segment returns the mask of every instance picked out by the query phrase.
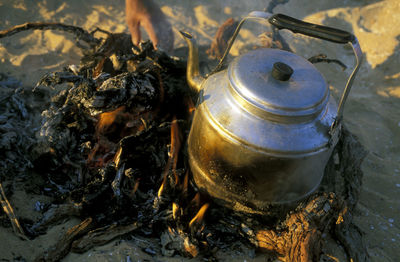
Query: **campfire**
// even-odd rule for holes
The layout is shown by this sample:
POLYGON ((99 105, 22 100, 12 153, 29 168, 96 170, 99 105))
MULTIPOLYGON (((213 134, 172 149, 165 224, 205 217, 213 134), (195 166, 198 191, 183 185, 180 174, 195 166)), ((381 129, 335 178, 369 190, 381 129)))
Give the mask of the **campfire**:
POLYGON ((212 198, 199 192, 192 180, 187 161, 186 142, 195 106, 185 78, 186 63, 183 59, 171 57, 159 50, 154 50, 150 42, 142 43, 139 48, 133 47, 129 35, 105 33, 106 39, 85 38, 90 47, 86 49, 80 66, 71 66, 59 72, 54 72, 44 76, 35 89, 36 93, 51 94, 51 103, 42 113, 43 122, 30 157, 34 170, 46 181, 41 193, 54 198, 54 205, 43 208, 43 217, 38 221, 22 221, 20 224, 2 189, 2 203, 5 213, 14 221, 12 225, 21 237, 32 239, 45 232, 50 227, 67 217, 78 216, 82 222, 71 229, 47 252, 38 257, 35 261, 58 261, 70 252, 82 253, 97 245, 102 245, 114 239, 135 235, 159 240, 158 249, 145 252, 167 256, 202 257, 208 261, 216 261, 218 250, 224 250, 235 242, 247 249, 267 251, 271 258, 279 258, 285 261, 313 261, 321 256, 321 234, 333 234, 347 249, 349 256, 359 253, 353 247, 362 246, 355 236, 346 235, 346 231, 355 231, 350 212, 357 200, 361 173, 362 148, 351 134, 345 130, 325 173, 325 178, 320 190, 305 200, 291 207, 271 206, 271 215, 263 216, 234 212, 213 202, 212 198))

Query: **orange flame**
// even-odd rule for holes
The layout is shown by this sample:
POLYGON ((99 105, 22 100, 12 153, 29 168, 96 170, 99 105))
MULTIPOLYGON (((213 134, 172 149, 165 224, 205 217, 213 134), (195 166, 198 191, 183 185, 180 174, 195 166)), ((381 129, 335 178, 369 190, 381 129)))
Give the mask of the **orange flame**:
POLYGON ((165 175, 162 183, 158 191, 158 195, 157 193, 158 198, 160 198, 164 189, 166 182, 167 176, 166 177, 165 175))
POLYGON ((122 149, 123 148, 119 147, 117 152, 114 157, 113 161, 118 169, 119 166, 120 158, 122 153, 122 149))
POLYGON ((185 103, 187 107, 188 113, 191 114, 195 111, 196 108, 191 97, 187 96, 184 99, 185 103))
POLYGON ((135 182, 134 186, 130 194, 130 198, 131 196, 132 198, 138 189, 140 183, 140 179, 137 179, 135 182))
POLYGON ((178 203, 177 205, 174 201, 172 204, 172 209, 173 213, 172 211, 173 215, 173 219, 176 219, 178 214, 179 208, 178 203))
POLYGON ((198 253, 199 255, 199 251, 197 247, 197 246, 190 242, 189 238, 187 236, 184 240, 184 245, 185 251, 193 257, 197 257, 198 253))
POLYGON ((175 184, 179 184, 179 178, 176 172, 176 168, 178 159, 178 156, 181 144, 180 133, 178 123, 175 117, 174 116, 171 126, 171 151, 170 149, 171 154, 172 164, 172 171, 174 175, 175 179, 175 184))
POLYGON ((116 135, 122 137, 130 135, 136 132, 139 132, 147 128, 147 121, 154 119, 155 112, 151 111, 147 111, 139 108, 128 111, 124 105, 111 112, 106 112, 99 115, 99 119, 98 123, 96 127, 96 134, 98 137, 107 133, 118 131, 116 135))
POLYGON ((181 144, 181 135, 179 129, 178 122, 174 116, 172 123, 171 121, 171 145, 170 150, 168 154, 169 157, 166 165, 163 172, 163 176, 166 177, 170 169, 172 163, 172 170, 175 180, 175 184, 176 186, 179 182, 179 178, 177 172, 176 174, 176 169, 178 158, 178 156, 181 144))
POLYGON ((103 58, 103 59, 99 61, 99 62, 96 66, 93 72, 93 78, 95 78, 99 75, 100 75, 101 72, 103 68, 104 64, 106 60, 106 58, 103 58))
POLYGON ((196 206, 196 207, 200 205, 200 195, 198 192, 193 199, 191 201, 192 205, 196 206))
POLYGON ((93 160, 99 148, 99 144, 97 143, 91 151, 88 156, 88 157, 87 161, 90 162, 93 160))
POLYGON ((98 134, 104 132, 104 130, 114 123, 118 115, 123 114, 121 113, 125 110, 125 106, 122 106, 113 111, 107 112, 100 114, 99 119, 97 126, 97 132, 98 134))
POLYGON ((185 174, 182 187, 183 187, 183 193, 187 193, 188 189, 189 174, 189 170, 188 168, 185 174))
MULTIPOLYGON (((97 138, 97 142, 89 154, 87 160, 88 163, 97 167, 102 166, 112 159, 110 154, 115 150, 115 143, 111 142, 103 135, 107 130, 114 122, 119 115, 121 115, 125 108, 123 105, 115 110, 110 112, 106 112, 99 115, 98 121, 95 134, 97 138), (98 159, 98 155, 102 155, 99 157, 98 159), (93 163, 91 162, 96 161, 93 163)), ((119 155, 114 156, 114 161, 118 167, 119 164, 119 155)))
POLYGON ((199 224, 202 222, 204 217, 205 213, 207 210, 209 206, 209 204, 207 203, 203 205, 198 212, 194 218, 190 221, 189 226, 189 227, 193 227, 192 226, 194 223, 199 224))
POLYGON ((126 111, 127 110, 125 106, 121 106, 113 111, 103 113, 98 116, 98 122, 96 126, 96 130, 95 135, 97 139, 97 142, 88 156, 88 163, 97 166, 102 166, 113 160, 117 167, 119 165, 120 159, 121 149, 118 149, 117 153, 114 155, 114 151, 117 150, 117 146, 116 141, 121 138, 143 130, 147 127, 147 121, 153 119, 153 112, 140 110, 126 111), (95 163, 91 163, 95 160, 95 163), (114 158, 112 158, 113 154, 114 158))

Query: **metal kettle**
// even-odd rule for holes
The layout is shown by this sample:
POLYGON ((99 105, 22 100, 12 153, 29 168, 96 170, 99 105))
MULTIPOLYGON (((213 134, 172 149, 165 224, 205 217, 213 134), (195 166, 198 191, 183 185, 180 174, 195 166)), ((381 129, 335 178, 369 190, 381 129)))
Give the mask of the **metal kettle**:
POLYGON ((322 180, 326 164, 338 140, 343 112, 343 107, 362 59, 362 52, 355 36, 345 31, 328 27, 307 23, 284 15, 256 11, 251 13, 239 23, 217 68, 205 78, 199 74, 198 51, 193 38, 188 33, 183 33, 189 46, 187 77, 189 86, 200 94, 188 139, 189 162, 195 182, 199 189, 214 197, 218 201, 233 209, 246 212, 263 212, 272 204, 290 203, 302 199, 316 190, 322 180), (347 83, 338 106, 330 94, 328 86, 320 72, 307 60, 293 53, 277 49, 263 48, 253 50, 234 59, 225 70, 220 70, 243 23, 249 19, 262 19, 267 21, 278 29, 287 29, 294 32, 342 44, 351 43, 356 57, 357 63, 347 83))

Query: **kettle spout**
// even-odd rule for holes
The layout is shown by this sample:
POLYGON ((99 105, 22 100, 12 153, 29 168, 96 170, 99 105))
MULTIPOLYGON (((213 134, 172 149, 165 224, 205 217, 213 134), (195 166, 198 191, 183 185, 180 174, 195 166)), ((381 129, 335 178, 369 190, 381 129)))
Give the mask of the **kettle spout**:
POLYGON ((200 75, 199 68, 199 63, 198 48, 195 40, 192 35, 186 32, 180 31, 181 34, 187 43, 189 49, 187 67, 187 73, 186 73, 188 85, 194 92, 198 93, 200 92, 202 83, 204 79, 204 77, 200 75))

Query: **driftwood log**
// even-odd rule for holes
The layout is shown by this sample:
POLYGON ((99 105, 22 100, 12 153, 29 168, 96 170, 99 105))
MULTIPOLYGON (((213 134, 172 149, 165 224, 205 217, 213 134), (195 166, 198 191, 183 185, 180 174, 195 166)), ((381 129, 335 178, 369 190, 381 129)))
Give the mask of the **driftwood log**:
POLYGON ((100 246, 106 244, 112 240, 118 237, 129 233, 133 231, 138 228, 137 222, 129 225, 124 226, 113 224, 115 225, 108 226, 91 231, 85 235, 81 238, 73 242, 71 251, 77 253, 83 253, 87 251, 96 246, 100 246))
POLYGON ((359 197, 362 177, 361 164, 367 153, 356 139, 348 130, 343 129, 341 138, 326 168, 324 180, 319 191, 300 203, 294 211, 289 213, 284 221, 273 229, 266 230, 259 228, 256 232, 256 242, 262 251, 271 252, 277 255, 280 260, 305 262, 312 261, 319 261, 323 242, 322 234, 333 234, 333 238, 338 240, 346 251, 349 261, 367 261, 367 255, 360 231, 352 222, 352 214, 359 197))
POLYGON ((37 257, 34 261, 37 262, 45 261, 47 262, 54 261, 59 261, 67 255, 70 251, 73 241, 81 237, 89 232, 93 227, 93 218, 87 218, 79 224, 69 229, 66 233, 55 245, 50 248, 44 253, 37 257))

